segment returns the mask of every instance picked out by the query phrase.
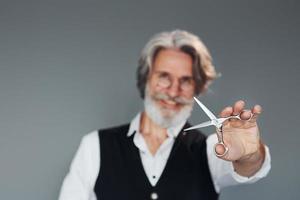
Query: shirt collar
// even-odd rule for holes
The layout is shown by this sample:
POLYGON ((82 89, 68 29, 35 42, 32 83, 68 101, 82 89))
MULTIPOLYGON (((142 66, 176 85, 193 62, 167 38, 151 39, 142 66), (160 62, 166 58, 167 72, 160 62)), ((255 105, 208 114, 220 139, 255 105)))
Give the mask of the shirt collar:
MULTIPOLYGON (((127 134, 127 137, 129 137, 137 132, 139 132, 140 127, 141 113, 140 111, 132 120, 130 124, 129 130, 127 134)), ((167 131, 168 136, 174 136, 172 137, 176 138, 182 129, 185 124, 186 124, 186 120, 180 123, 176 126, 168 128, 167 131)))

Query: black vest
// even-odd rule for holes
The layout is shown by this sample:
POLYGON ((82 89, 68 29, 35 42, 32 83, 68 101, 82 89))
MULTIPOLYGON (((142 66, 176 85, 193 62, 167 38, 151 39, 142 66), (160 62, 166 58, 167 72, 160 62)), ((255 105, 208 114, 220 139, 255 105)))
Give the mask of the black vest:
MULTIPOLYGON (((99 131, 101 159, 100 170, 94 189, 98 200, 145 200, 149 199, 176 200, 213 200, 218 199, 218 195, 215 191, 208 166, 206 150, 206 137, 201 133, 197 131, 190 131, 185 134, 182 130, 177 137, 173 146, 165 168, 160 178, 154 187, 151 185, 144 171, 140 157, 138 148, 133 143, 133 135, 129 137, 127 135, 129 128, 129 124, 121 126, 99 131)), ((188 127, 187 124, 184 128, 188 127)))

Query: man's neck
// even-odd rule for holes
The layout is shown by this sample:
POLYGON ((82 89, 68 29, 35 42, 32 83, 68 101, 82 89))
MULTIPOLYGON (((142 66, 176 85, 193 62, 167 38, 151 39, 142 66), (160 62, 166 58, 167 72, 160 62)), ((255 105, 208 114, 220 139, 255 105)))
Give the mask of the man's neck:
POLYGON ((140 128, 139 132, 142 134, 151 153, 154 155, 160 146, 165 140, 168 137, 167 133, 167 129, 161 127, 152 121, 144 111, 141 116, 140 124, 140 128))

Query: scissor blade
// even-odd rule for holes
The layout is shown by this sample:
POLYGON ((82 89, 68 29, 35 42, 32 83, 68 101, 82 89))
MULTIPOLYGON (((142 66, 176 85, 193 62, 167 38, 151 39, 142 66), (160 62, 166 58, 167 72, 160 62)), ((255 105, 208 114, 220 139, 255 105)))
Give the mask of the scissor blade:
POLYGON ((210 119, 216 119, 216 116, 203 104, 195 97, 194 98, 197 103, 208 116, 210 119))
POLYGON ((183 130, 186 131, 187 131, 200 128, 209 126, 214 125, 212 122, 213 121, 206 121, 208 122, 204 122, 200 124, 196 125, 186 129, 183 130))

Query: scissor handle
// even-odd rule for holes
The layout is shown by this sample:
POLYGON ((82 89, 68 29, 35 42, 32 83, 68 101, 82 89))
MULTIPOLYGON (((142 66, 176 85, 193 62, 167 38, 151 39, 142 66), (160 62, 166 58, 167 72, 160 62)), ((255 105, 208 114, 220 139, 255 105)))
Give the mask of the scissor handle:
POLYGON ((221 157, 225 156, 228 152, 229 149, 228 148, 223 142, 219 142, 215 144, 214 147, 214 152, 217 157, 221 157), (216 150, 217 146, 222 146, 224 149, 224 153, 223 154, 219 154, 216 150))
POLYGON ((229 119, 237 119, 241 120, 240 116, 239 115, 236 115, 227 117, 221 118, 216 119, 218 120, 218 123, 222 124, 223 122, 229 119))
MULTIPOLYGON (((234 115, 232 116, 221 118, 216 119, 218 120, 218 123, 222 124, 223 122, 229 119, 235 119, 242 120, 240 116, 241 115, 234 115)), ((244 121, 250 121, 252 119, 253 115, 253 113, 251 113, 251 115, 249 119, 247 120, 244 121)))

